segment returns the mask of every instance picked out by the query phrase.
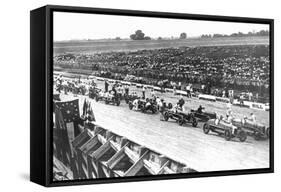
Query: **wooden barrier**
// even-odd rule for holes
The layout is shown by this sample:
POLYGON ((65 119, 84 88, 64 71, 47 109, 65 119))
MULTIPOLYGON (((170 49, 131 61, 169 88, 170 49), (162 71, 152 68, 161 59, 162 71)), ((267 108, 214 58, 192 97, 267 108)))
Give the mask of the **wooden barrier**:
MULTIPOLYGON (((71 145, 72 155, 72 161, 75 166, 69 166, 64 165, 65 167, 64 171, 69 170, 70 179, 89 179, 111 177, 134 176, 146 175, 169 174, 194 172, 194 170, 181 163, 177 162, 172 159, 138 144, 103 128, 93 123, 92 122, 94 128, 92 131, 87 128, 72 141, 71 145), (71 169, 75 167, 75 171, 71 169)), ((58 153, 54 153, 55 158, 60 161, 56 155, 58 153)))

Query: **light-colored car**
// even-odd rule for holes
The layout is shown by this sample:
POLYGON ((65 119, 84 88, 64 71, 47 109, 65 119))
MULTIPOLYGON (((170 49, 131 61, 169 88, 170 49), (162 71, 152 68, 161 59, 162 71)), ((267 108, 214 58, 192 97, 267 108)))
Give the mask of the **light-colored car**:
POLYGON ((237 138, 242 142, 246 141, 247 137, 247 135, 245 131, 242 128, 238 127, 237 127, 226 121, 218 119, 209 119, 203 126, 203 131, 206 135, 207 134, 211 131, 212 132, 218 133, 220 135, 224 135, 224 138, 228 141, 232 139, 233 138, 237 138))

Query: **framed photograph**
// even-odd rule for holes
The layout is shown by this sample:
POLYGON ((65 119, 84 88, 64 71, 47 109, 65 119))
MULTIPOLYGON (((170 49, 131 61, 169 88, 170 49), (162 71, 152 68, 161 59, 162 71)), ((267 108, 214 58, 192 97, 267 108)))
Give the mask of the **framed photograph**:
POLYGON ((273 137, 274 133, 273 114, 274 105, 273 94, 273 20, 269 19, 156 12, 48 5, 31 11, 31 108, 30 175, 31 181, 46 186, 53 186, 153 180, 263 173, 273 173, 273 137))

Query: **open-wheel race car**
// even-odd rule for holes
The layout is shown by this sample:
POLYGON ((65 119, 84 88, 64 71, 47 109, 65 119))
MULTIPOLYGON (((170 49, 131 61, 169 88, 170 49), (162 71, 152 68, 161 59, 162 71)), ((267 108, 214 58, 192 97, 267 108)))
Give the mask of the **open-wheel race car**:
POLYGON ((91 86, 89 89, 89 98, 93 99, 97 98, 96 97, 99 93, 100 91, 101 93, 101 89, 97 88, 98 87, 91 86))
POLYGON ((164 120, 167 121, 170 119, 176 120, 177 123, 181 126, 187 123, 191 123, 193 127, 197 127, 198 123, 198 121, 194 114, 195 113, 188 113, 179 111, 177 112, 173 112, 175 111, 168 109, 170 110, 165 110, 163 113, 164 120))
POLYGON ((254 123, 253 121, 245 119, 233 119, 232 122, 232 124, 244 130, 249 136, 253 136, 255 140, 265 139, 269 138, 270 130, 270 128, 258 123, 254 123))
POLYGON ((219 134, 220 135, 224 135, 225 140, 229 141, 230 140, 233 138, 237 138, 242 142, 244 142, 247 138, 247 134, 242 128, 234 126, 234 125, 223 120, 215 119, 209 119, 203 126, 203 131, 206 135, 207 134, 211 131, 219 134))
POLYGON ((85 95, 85 94, 87 90, 86 91, 86 86, 82 84, 79 84, 78 87, 78 94, 85 95))
MULTIPOLYGON (((150 104, 151 105, 147 105, 147 103, 148 101, 144 100, 142 100, 138 99, 137 104, 138 105, 136 109, 137 110, 143 112, 143 113, 150 112, 153 114, 156 114, 158 112, 158 108, 156 104, 156 103, 150 101, 149 100, 150 104)), ((129 101, 128 105, 130 110, 133 110, 134 108, 134 101, 129 101)))
POLYGON ((112 104, 118 106, 119 106, 121 102, 119 97, 118 96, 114 96, 113 93, 110 92, 108 93, 99 92, 101 93, 97 94, 95 98, 96 102, 100 101, 104 101, 106 105, 107 104, 112 104))
POLYGON ((136 95, 130 94, 129 95, 125 94, 124 95, 124 99, 127 104, 129 104, 129 102, 132 102, 136 99, 140 99, 140 97, 136 95))
POLYGON ((214 112, 201 111, 197 109, 195 110, 191 109, 191 112, 195 114, 193 115, 198 119, 200 120, 198 121, 206 122, 211 119, 215 119, 216 117, 216 113, 214 112))

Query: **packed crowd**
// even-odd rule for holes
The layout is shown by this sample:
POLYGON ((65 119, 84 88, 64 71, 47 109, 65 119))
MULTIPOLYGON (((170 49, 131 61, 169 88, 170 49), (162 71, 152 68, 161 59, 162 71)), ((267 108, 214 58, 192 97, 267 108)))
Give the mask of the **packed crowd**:
POLYGON ((210 87, 224 88, 242 90, 249 90, 253 92, 261 92, 261 88, 266 90, 269 86, 269 74, 270 70, 269 59, 269 49, 268 45, 245 45, 241 46, 221 46, 199 47, 189 48, 189 47, 146 50, 142 50, 131 52, 114 52, 91 54, 64 54, 55 56, 54 59, 55 64, 61 67, 77 67, 85 69, 97 70, 100 76, 119 79, 124 79, 129 74, 138 77, 138 82, 143 83, 159 84, 159 81, 168 80, 169 84, 167 87, 171 86, 172 82, 179 83, 177 82, 197 84, 204 84, 210 87))

